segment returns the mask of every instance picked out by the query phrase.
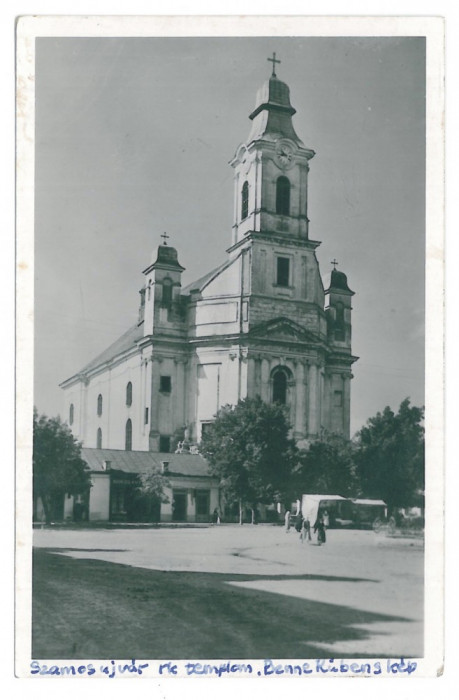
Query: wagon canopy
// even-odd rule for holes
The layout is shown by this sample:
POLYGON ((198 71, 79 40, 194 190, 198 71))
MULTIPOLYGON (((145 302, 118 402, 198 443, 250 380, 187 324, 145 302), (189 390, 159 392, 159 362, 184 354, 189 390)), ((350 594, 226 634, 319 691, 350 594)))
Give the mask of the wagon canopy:
POLYGON ((336 509, 339 505, 341 503, 349 502, 349 499, 345 499, 344 497, 338 495, 320 494, 303 494, 302 499, 302 513, 304 518, 308 517, 312 525, 316 521, 319 510, 330 509, 336 509))

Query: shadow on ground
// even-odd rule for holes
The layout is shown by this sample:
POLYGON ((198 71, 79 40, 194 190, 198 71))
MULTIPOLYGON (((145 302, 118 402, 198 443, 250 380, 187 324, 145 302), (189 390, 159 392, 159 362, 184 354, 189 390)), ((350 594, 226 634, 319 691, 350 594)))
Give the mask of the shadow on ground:
MULTIPOLYGON (((73 559, 43 549, 34 551, 33 573, 32 656, 37 659, 57 658, 62 659, 216 659, 313 658, 327 656, 316 644, 331 644, 339 641, 366 640, 367 632, 352 626, 379 622, 409 621, 405 618, 359 611, 349 607, 319 603, 295 597, 230 586, 228 582, 270 579, 285 580, 319 580, 356 582, 372 580, 355 578, 305 575, 289 575, 268 576, 158 571, 88 559, 73 559)), ((373 652, 370 656, 387 656, 373 652)))

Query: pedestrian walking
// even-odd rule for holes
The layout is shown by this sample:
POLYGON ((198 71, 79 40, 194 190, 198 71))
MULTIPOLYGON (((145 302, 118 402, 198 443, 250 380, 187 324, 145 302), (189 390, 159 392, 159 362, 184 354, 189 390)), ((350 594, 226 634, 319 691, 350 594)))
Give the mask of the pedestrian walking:
POLYGON ((295 522, 295 528, 301 539, 302 536, 303 518, 301 511, 297 514, 295 522))
POLYGON ((323 518, 323 517, 319 515, 314 525, 314 533, 318 532, 317 533, 317 540, 318 546, 325 544, 326 540, 325 528, 323 518))
POLYGON ((303 519, 301 535, 301 539, 302 543, 306 540, 308 543, 311 541, 310 522, 308 517, 307 516, 303 519))
POLYGON ((287 510, 285 514, 285 530, 287 534, 290 530, 291 520, 291 514, 290 510, 287 510))

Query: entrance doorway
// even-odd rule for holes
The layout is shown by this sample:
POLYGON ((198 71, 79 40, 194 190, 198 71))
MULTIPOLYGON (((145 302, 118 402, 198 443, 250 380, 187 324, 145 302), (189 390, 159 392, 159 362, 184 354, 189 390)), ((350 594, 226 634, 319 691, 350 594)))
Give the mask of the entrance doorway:
POLYGON ((178 521, 178 522, 187 520, 187 496, 186 492, 181 492, 173 491, 173 500, 172 517, 173 521, 178 521))

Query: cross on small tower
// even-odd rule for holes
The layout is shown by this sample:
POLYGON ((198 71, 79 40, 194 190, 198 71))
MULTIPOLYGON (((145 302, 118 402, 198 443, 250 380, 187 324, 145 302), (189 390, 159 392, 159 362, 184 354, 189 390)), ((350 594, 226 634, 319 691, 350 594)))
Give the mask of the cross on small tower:
POLYGON ((338 260, 337 262, 335 258, 332 262, 331 260, 331 264, 334 265, 334 269, 336 270, 336 266, 338 265, 338 260))
POLYGON ((163 244, 163 245, 167 245, 166 239, 170 238, 169 237, 167 233, 165 232, 161 235, 161 239, 162 238, 164 239, 163 244))
POLYGON ((272 77, 276 77, 275 66, 276 63, 280 64, 281 62, 280 60, 276 59, 276 54, 277 53, 273 52, 273 58, 268 58, 267 60, 271 62, 272 62, 273 66, 272 71, 272 77))

